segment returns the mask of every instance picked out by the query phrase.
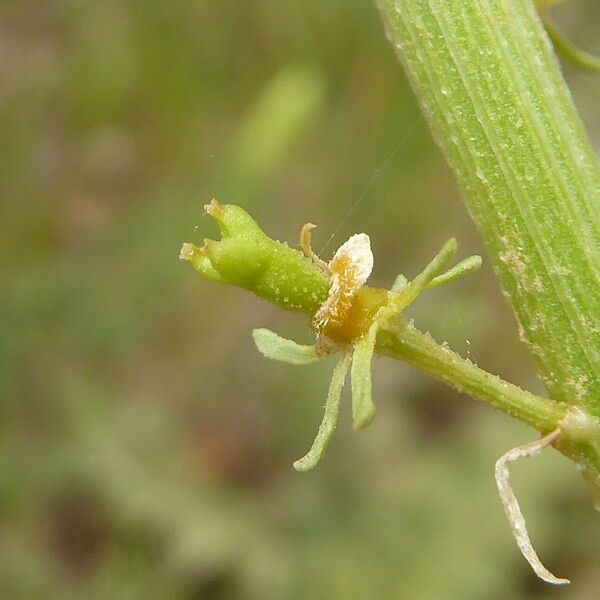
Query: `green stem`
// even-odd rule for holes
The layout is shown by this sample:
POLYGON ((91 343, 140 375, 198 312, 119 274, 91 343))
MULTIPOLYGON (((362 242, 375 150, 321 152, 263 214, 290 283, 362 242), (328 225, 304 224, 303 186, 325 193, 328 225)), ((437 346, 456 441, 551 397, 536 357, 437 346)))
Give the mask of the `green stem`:
POLYGON ((563 431, 557 448, 564 454, 586 468, 588 480, 594 485, 597 494, 600 489, 600 421, 581 411, 579 423, 570 418, 573 409, 569 405, 535 395, 484 370, 469 360, 462 357, 444 344, 439 344, 431 336, 416 329, 410 321, 400 318, 393 325, 379 331, 376 349, 379 354, 407 362, 457 390, 478 399, 531 426, 542 433, 547 433, 560 427, 563 431))
POLYGON ((486 244, 506 294, 518 320, 521 336, 533 353, 552 399, 583 407, 592 415, 600 416, 600 168, 585 134, 543 27, 531 0, 377 0, 389 37, 399 55, 436 138, 455 173, 470 212, 486 244))
POLYGON ((389 357, 408 362, 432 376, 462 392, 478 398, 544 433, 557 429, 569 406, 537 396, 484 370, 469 360, 462 357, 445 345, 437 343, 429 334, 421 332, 409 322, 403 320, 394 327, 380 331, 377 342, 378 352, 389 357))

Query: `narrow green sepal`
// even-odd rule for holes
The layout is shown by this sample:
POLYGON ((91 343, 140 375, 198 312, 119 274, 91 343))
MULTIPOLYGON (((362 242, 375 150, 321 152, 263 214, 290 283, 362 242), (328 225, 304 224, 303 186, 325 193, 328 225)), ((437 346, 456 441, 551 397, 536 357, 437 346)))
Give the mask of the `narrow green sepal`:
POLYGON ((270 359, 297 365, 311 364, 321 359, 316 353, 314 345, 302 345, 292 340, 284 338, 269 329, 261 328, 259 329, 254 329, 252 333, 254 341, 259 352, 270 359))
POLYGON ((425 287, 425 289, 432 289, 449 283, 478 270, 482 264, 482 258, 478 255, 473 255, 456 264, 456 265, 444 273, 432 279, 425 287))
POLYGON ((415 280, 422 279, 425 285, 435 277, 441 273, 457 252, 458 246, 457 242, 455 238, 450 238, 441 248, 436 255, 424 269, 421 273, 415 280))
POLYGON ((458 246, 455 238, 450 238, 442 247, 437 254, 421 273, 414 278, 402 292, 405 307, 411 304, 420 294, 430 282, 433 279, 441 273, 456 253, 458 246))
POLYGON ((345 351, 338 361, 334 369, 325 405, 324 415, 315 439, 308 453, 303 457, 293 463, 295 469, 302 472, 311 470, 316 466, 323 456, 334 432, 336 427, 339 414, 341 395, 345 379, 350 366, 352 355, 350 351, 345 351))
POLYGON ((380 324, 376 321, 369 329, 367 333, 354 345, 353 361, 351 371, 352 403, 353 420, 355 428, 360 429, 367 427, 373 420, 375 413, 375 407, 372 400, 371 364, 374 351, 377 331, 380 324))

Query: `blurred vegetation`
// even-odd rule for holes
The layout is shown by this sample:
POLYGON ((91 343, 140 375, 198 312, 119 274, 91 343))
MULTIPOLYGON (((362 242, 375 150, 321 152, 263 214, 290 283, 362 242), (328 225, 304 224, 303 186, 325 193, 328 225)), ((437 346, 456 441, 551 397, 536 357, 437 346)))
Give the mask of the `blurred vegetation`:
MULTIPOLYGON (((362 599, 369 598, 452 599, 550 598, 589 599, 598 597, 600 524, 582 482, 567 460, 552 452, 514 470, 514 480, 543 562, 575 582, 568 590, 555 591, 539 583, 517 551, 495 492, 492 463, 506 448, 531 439, 534 432, 394 362, 378 361, 374 381, 379 414, 370 430, 353 434, 347 413, 324 463, 312 474, 296 474, 290 466, 310 445, 326 390, 331 364, 298 369, 265 361, 252 348, 250 328, 268 326, 290 337, 309 339, 304 318, 279 312, 239 290, 203 282, 176 259, 181 243, 215 234, 201 207, 213 197, 246 206, 272 235, 295 243, 302 222, 318 222, 315 243, 332 251, 354 231, 370 233, 376 260, 373 283, 387 285, 398 271, 414 274, 444 239, 456 234, 465 254, 483 251, 441 158, 428 133, 370 1, 302 0, 281 6, 273 0, 96 2, 7 0, 0 8, 0 245, 2 253, 0 308, 0 598, 362 599)), ((427 295, 413 311, 418 324, 490 370, 539 392, 541 388, 488 266, 480 275, 427 295)), ((555 22, 581 45, 597 52, 600 12, 594 0, 555 7, 555 22)), ((596 147, 600 146, 599 79, 564 67, 596 147)))

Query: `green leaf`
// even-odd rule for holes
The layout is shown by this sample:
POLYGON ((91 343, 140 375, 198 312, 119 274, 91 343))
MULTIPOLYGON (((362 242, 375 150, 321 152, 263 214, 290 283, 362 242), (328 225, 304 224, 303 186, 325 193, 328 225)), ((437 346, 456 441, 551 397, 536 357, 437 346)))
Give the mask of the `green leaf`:
POLYGON ((346 351, 340 358, 334 369, 326 401, 323 419, 311 448, 305 456, 294 462, 293 466, 298 471, 308 471, 312 469, 316 466, 323 456, 336 427, 339 414, 341 395, 344 383, 350 364, 352 356, 351 352, 346 351))
POLYGON ((313 363, 321 358, 316 354, 314 345, 301 345, 294 341, 282 337, 268 329, 262 328, 253 330, 252 335, 257 348, 265 357, 279 361, 297 365, 303 365, 313 363))

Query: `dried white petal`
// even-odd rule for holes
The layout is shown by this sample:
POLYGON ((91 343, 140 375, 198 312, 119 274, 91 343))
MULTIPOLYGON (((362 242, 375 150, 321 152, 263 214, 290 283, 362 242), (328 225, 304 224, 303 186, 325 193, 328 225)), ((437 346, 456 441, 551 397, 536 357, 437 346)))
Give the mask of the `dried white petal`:
POLYGON ((373 256, 368 235, 363 233, 351 236, 336 252, 327 266, 330 278, 330 287, 328 297, 313 317, 312 325, 320 336, 330 322, 342 322, 346 314, 351 308, 355 296, 367 280, 373 268, 373 256))
POLYGON ((515 495, 509 482, 509 476, 508 463, 523 458, 531 457, 539 453, 556 439, 561 434, 561 429, 559 428, 534 442, 516 447, 511 450, 498 459, 495 466, 495 476, 500 498, 517 544, 523 555, 537 575, 546 582, 559 585, 571 583, 568 579, 557 578, 543 566, 532 545, 527 531, 526 524, 515 495))
POLYGON ((347 261, 352 265, 357 290, 365 284, 373 269, 374 260, 371 248, 369 235, 363 233, 352 235, 346 242, 339 247, 329 264, 330 271, 335 272, 337 266, 347 261))

